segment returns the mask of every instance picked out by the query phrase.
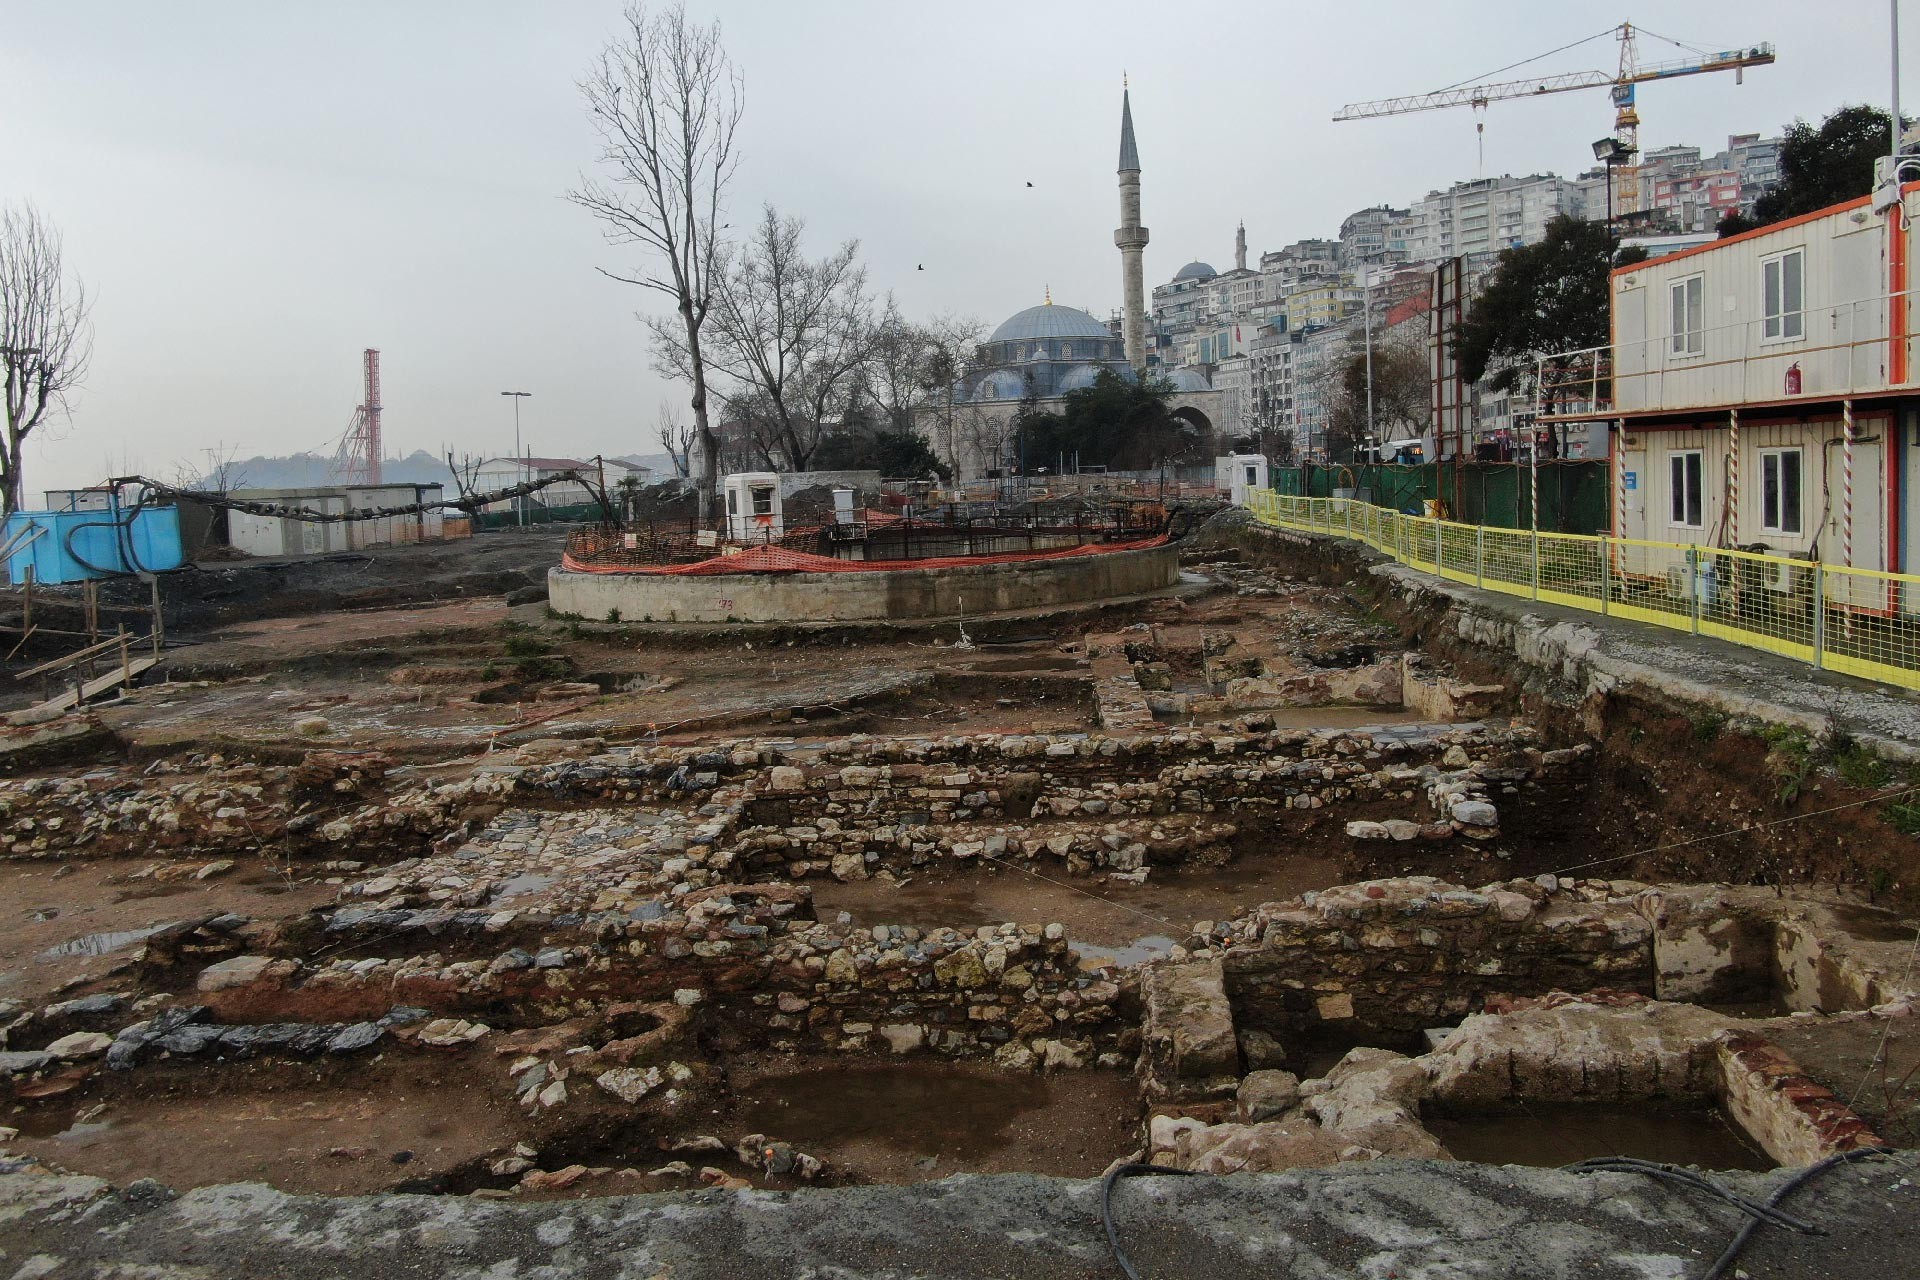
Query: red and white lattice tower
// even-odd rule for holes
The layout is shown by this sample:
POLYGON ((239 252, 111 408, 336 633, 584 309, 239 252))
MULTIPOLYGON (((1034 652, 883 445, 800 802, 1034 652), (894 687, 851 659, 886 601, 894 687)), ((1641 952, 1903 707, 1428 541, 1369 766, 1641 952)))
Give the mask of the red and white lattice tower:
POLYGON ((379 366, 379 350, 366 348, 364 355, 365 398, 362 407, 364 411, 364 446, 363 455, 367 484, 379 484, 381 480, 382 442, 379 366))
POLYGON ((364 354, 364 380, 363 403, 356 409, 336 454, 335 468, 342 476, 345 484, 381 484, 382 437, 381 432, 381 408, 378 349, 365 349, 364 354))

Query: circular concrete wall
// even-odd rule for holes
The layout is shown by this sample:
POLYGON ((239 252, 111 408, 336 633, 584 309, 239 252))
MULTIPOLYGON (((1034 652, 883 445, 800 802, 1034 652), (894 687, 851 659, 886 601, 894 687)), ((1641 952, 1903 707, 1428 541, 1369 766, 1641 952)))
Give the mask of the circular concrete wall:
POLYGON ((703 623, 762 622, 904 621, 1036 609, 1139 595, 1169 587, 1177 581, 1179 548, 1172 545, 1048 560, 916 569, 696 576, 628 573, 584 573, 555 568, 549 571, 549 605, 555 612, 590 620, 703 623))

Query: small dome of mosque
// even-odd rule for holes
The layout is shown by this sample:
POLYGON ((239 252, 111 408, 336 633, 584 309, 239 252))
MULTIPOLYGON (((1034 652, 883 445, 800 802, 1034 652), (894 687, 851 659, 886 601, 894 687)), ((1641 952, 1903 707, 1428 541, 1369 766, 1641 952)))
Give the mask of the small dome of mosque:
POLYGON ((1068 392, 1093 386, 1101 370, 1101 366, 1090 364, 1078 364, 1067 370, 1057 378, 1055 389, 1057 394, 1063 395, 1068 392))
POLYGON ((1003 368, 992 370, 976 380, 965 398, 977 402, 1020 400, 1026 391, 1026 381, 1018 371, 1003 368))
POLYGON ((1006 320, 991 335, 989 342, 1016 341, 1047 338, 1112 337, 1107 325, 1085 312, 1074 308, 1049 303, 1024 309, 1006 320))
POLYGON ((1172 281, 1177 282, 1188 280, 1202 280, 1214 278, 1219 273, 1209 264, 1197 260, 1184 265, 1174 276, 1172 281))
POLYGON ((1175 392, 1195 392, 1212 390, 1206 378, 1198 370, 1183 367, 1168 371, 1164 376, 1175 392))

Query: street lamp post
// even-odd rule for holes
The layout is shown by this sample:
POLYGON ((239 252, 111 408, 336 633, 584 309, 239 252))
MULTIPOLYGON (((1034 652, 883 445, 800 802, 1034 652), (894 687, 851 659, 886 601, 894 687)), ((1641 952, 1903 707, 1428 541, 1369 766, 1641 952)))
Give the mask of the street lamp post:
MULTIPOLYGON (((521 443, 520 418, 520 403, 522 399, 530 397, 531 393, 523 391, 501 391, 501 395, 512 399, 514 407, 515 435, 515 457, 520 483, 524 484, 526 480, 526 459, 521 443)), ((524 527, 526 520, 526 494, 516 496, 515 503, 518 525, 524 527)))
POLYGON ((1374 414, 1373 373, 1373 356, 1371 334, 1371 268, 1364 268, 1362 274, 1363 306, 1363 324, 1365 351, 1366 425, 1366 436, 1370 445, 1376 443, 1374 414))
POLYGON ((1595 141, 1592 145, 1594 157, 1606 167, 1607 214, 1606 223, 1610 248, 1614 242, 1614 171, 1617 166, 1626 162, 1635 154, 1635 150, 1615 137, 1607 137, 1595 141))

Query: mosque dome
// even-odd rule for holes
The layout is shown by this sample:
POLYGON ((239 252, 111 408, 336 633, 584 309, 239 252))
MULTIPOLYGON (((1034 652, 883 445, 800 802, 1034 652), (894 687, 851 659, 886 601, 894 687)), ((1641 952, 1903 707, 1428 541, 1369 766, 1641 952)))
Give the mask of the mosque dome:
POLYGON ((1218 273, 1210 264, 1197 260, 1184 265, 1174 276, 1172 281, 1177 282, 1189 280, 1203 280, 1215 278, 1218 273))
POLYGON ((990 371, 975 381, 963 398, 978 402, 1019 400, 1026 392, 1025 380, 1019 371, 1004 368, 990 371))
POLYGON ((1164 376, 1175 392, 1196 392, 1213 390, 1204 376, 1196 369, 1183 367, 1168 371, 1164 376))
POLYGON ((1049 338, 1112 337, 1108 326, 1085 312, 1075 308, 1047 303, 1020 311, 1001 324, 992 334, 988 341, 994 343, 1049 338))
POLYGON ((1093 386, 1102 367, 1097 365, 1082 363, 1074 366, 1062 373, 1056 381, 1055 388, 1056 394, 1064 395, 1068 392, 1093 386))

